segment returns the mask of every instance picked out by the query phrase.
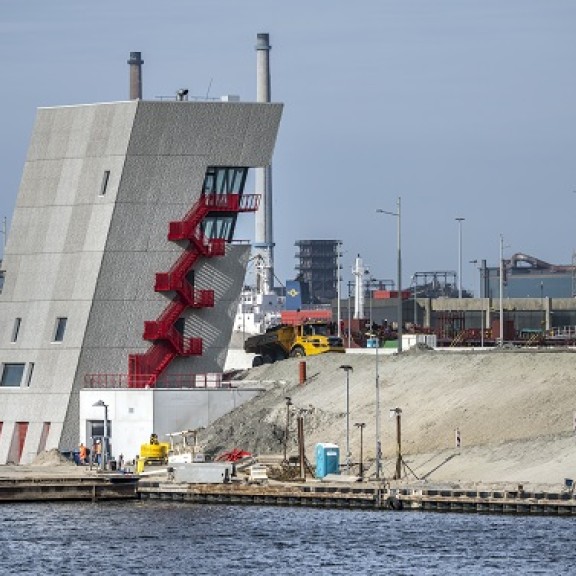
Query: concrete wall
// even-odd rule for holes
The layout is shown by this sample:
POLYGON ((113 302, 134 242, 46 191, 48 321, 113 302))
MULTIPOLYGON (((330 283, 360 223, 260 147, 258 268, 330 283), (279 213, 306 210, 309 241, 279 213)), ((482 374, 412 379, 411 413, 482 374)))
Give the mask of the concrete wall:
MULTIPOLYGON (((27 158, 3 264, 7 274, 0 300, 0 363, 24 363, 32 377, 18 388, 0 387, 0 464, 7 460, 17 422, 29 422, 21 463, 29 462, 36 455, 43 429, 50 424, 46 448, 74 446, 78 441, 79 397, 86 373, 126 373, 128 353, 144 352, 150 345, 141 339, 145 320, 155 320, 168 302, 165 295, 154 292, 155 273, 168 271, 184 248, 166 239, 170 220, 181 220, 199 196, 207 166, 263 166, 270 162, 282 109, 280 104, 258 104, 135 101, 39 110, 27 158), (57 317, 68 318, 64 341, 53 342, 57 317), (17 342, 11 342, 15 318, 22 318, 17 342), (110 172, 106 192, 102 195, 102 182, 105 171, 110 172)), ((187 335, 204 337, 204 357, 179 359, 169 369, 178 372, 211 372, 222 369, 250 247, 229 245, 225 257, 212 258, 196 265, 196 288, 214 288, 217 306, 188 315, 186 325, 187 335)))
POLYGON ((138 390, 84 390, 80 391, 79 424, 79 441, 91 447, 91 439, 87 437, 87 421, 104 421, 104 407, 92 406, 101 400, 108 406, 108 417, 111 427, 110 441, 112 456, 116 458, 122 454, 126 460, 132 460, 139 453, 141 444, 148 442, 151 434, 156 433, 160 441, 168 441, 167 433, 196 429, 207 426, 223 415, 253 398, 259 393, 260 389, 197 389, 175 390, 146 389, 138 390))

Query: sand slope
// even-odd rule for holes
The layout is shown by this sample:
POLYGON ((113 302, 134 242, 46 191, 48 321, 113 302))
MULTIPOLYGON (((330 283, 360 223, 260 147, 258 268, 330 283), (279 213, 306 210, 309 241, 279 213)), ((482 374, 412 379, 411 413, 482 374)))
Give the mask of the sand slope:
MULTIPOLYGON (((381 434, 386 476, 392 476, 396 435, 395 420, 389 417, 389 409, 397 406, 402 409, 402 445, 408 479, 424 478, 430 482, 551 484, 561 486, 565 477, 576 478, 576 439, 572 428, 576 406, 576 353, 572 351, 493 350, 488 352, 411 350, 399 355, 379 355, 378 370, 380 377, 381 434), (462 444, 459 450, 455 447, 455 428, 460 430, 462 444)), ((249 370, 243 374, 245 379, 259 382, 267 390, 251 402, 221 419, 204 432, 208 452, 239 447, 259 454, 283 452, 283 440, 286 423, 286 395, 292 399, 289 453, 296 455, 296 415, 304 415, 307 457, 313 462, 314 445, 319 441, 339 444, 344 461, 346 441, 346 373, 338 367, 344 363, 353 367, 350 377, 350 442, 353 461, 359 461, 360 434, 354 423, 364 422, 364 461, 373 461, 375 453, 376 360, 374 356, 328 354, 306 358, 307 383, 299 386, 299 359, 293 359, 249 370)))

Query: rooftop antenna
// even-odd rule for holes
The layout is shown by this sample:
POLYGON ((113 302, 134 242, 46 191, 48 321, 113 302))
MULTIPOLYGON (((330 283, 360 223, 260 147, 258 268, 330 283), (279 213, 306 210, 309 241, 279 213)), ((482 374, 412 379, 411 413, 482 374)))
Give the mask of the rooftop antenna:
POLYGON ((211 78, 209 83, 208 86, 206 93, 206 100, 208 100, 210 91, 211 90, 211 86, 213 81, 213 78, 211 78))

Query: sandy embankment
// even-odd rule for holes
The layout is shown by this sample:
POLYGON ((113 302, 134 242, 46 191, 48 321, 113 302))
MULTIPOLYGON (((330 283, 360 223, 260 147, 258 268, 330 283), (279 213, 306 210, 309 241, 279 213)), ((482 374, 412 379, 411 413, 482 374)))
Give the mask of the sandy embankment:
MULTIPOLYGON (((493 484, 551 485, 561 488, 565 478, 576 478, 576 441, 573 430, 573 419, 576 406, 576 353, 572 351, 529 351, 449 352, 412 350, 399 355, 379 356, 381 428, 386 477, 393 475, 396 428, 394 419, 389 418, 389 409, 397 406, 402 409, 402 444, 408 480, 424 479, 430 483, 439 482, 493 484), (460 430, 462 444, 459 450, 455 447, 455 428, 460 430)), ((221 419, 205 431, 203 440, 211 451, 239 447, 259 454, 282 453, 286 416, 286 395, 291 397, 294 409, 290 431, 290 452, 296 456, 296 414, 304 415, 307 456, 313 463, 313 449, 316 442, 334 442, 340 446, 343 461, 346 442, 346 374, 338 368, 343 362, 354 367, 350 375, 350 443, 353 460, 359 460, 360 434, 354 423, 364 422, 364 460, 372 463, 375 453, 376 362, 374 356, 347 354, 306 358, 308 383, 299 386, 299 360, 292 359, 246 371, 246 379, 263 381, 268 391, 221 419)))

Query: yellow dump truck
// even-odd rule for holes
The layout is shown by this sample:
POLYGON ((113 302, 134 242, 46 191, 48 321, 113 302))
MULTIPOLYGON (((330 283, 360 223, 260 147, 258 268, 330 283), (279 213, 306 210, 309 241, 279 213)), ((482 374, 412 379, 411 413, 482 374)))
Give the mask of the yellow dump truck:
POLYGON ((298 325, 280 325, 269 328, 265 333, 247 338, 244 344, 244 352, 256 354, 253 360, 253 367, 259 366, 266 363, 271 363, 291 357, 299 357, 315 355, 330 352, 345 353, 342 337, 330 334, 329 323, 321 321, 309 321, 298 325))

